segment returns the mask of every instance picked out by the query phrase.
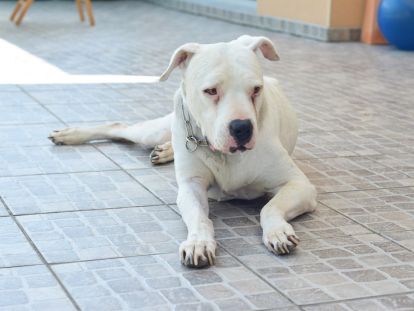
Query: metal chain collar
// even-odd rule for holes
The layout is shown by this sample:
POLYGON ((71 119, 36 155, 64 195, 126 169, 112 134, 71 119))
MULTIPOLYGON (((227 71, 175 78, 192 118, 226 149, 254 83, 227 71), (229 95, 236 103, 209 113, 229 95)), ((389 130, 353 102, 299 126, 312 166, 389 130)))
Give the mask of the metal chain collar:
POLYGON ((202 146, 208 146, 208 141, 206 140, 201 140, 194 136, 194 135, 191 124, 190 123, 190 115, 188 112, 188 119, 185 114, 184 103, 182 103, 182 108, 183 118, 185 122, 186 133, 187 135, 186 139, 185 146, 188 152, 193 152, 197 149, 199 145, 202 146), (191 144, 195 144, 195 147, 191 148, 191 144))

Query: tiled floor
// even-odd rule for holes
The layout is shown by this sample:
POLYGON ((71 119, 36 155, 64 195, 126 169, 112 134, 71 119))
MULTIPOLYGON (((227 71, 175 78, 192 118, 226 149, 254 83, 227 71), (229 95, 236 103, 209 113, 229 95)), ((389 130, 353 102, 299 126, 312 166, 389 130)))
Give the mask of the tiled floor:
MULTIPOLYGON (((7 20, 15 2, 2 2, 0 6, 0 38, 70 75, 119 75, 158 76, 163 72, 174 49, 186 42, 207 43, 232 40, 243 34, 268 36, 274 42, 282 59, 278 64, 262 60, 265 74, 278 78, 298 115, 301 130, 293 158, 319 190, 319 202, 316 212, 299 217, 291 222, 303 243, 290 255, 277 257, 262 245, 258 213, 269 197, 249 201, 209 202, 219 247, 215 266, 197 270, 184 267, 178 259, 178 245, 186 238, 186 230, 175 205, 177 190, 173 163, 154 167, 149 162, 149 149, 143 146, 119 142, 99 142, 77 146, 54 146, 46 138, 51 131, 69 126, 88 126, 116 122, 132 124, 172 112, 171 99, 181 77, 177 71, 167 83, 47 84, 0 84, 0 310, 285 310, 414 310, 414 54, 397 50, 389 46, 370 46, 358 43, 321 43, 168 10, 140 2, 93 2, 97 24, 94 28, 80 22, 73 2, 35 2, 21 25, 17 27, 7 20)), ((44 64, 28 61, 23 66, 39 66, 39 75, 44 64)), ((2 70, 0 80, 12 73, 2 70)))

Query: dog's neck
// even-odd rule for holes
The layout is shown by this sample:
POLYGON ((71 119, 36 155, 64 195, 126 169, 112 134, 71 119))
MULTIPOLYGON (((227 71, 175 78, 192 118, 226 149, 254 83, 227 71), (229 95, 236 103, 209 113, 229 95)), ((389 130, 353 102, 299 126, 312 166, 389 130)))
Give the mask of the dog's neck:
MULTIPOLYGON (((195 151, 199 147, 209 147, 209 144, 206 138, 203 136, 201 128, 196 123, 195 119, 191 113, 187 104, 185 93, 185 85, 182 81, 181 93, 181 97, 182 101, 180 102, 181 107, 176 107, 177 110, 181 108, 181 119, 184 124, 184 128, 186 133, 186 140, 185 144, 187 151, 191 152, 195 151)), ((176 114, 180 113, 176 110, 176 114)))

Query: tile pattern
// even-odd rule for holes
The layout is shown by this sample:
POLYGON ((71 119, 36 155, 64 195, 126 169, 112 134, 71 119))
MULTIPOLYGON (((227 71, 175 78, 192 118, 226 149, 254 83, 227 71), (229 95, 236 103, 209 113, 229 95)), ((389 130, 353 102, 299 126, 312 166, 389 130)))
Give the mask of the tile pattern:
POLYGON ((83 310, 93 310, 101 308, 108 310, 134 310, 149 307, 156 309, 175 310, 215 310, 244 309, 248 310, 292 306, 292 303, 241 264, 225 253, 218 257, 216 266, 209 269, 194 270, 183 266, 177 261, 177 254, 167 254, 95 261, 54 265, 53 268, 83 310))
POLYGON ((113 170, 119 167, 92 146, 88 145, 72 146, 50 146, 50 143, 48 146, 0 148, 0 176, 8 176, 31 175, 76 172, 113 170))
POLYGON ((158 199, 126 173, 122 170, 66 174, 37 175, 16 177, 6 177, 0 178, 0 194, 8 205, 15 215, 48 212, 56 212, 78 210, 85 210, 109 208, 140 206, 161 203, 158 199))
MULTIPOLYGON (((177 188, 173 163, 154 167, 149 162, 150 148, 126 142, 94 142, 80 146, 53 146, 46 138, 51 131, 70 126, 93 126, 118 122, 130 125, 171 113, 173 96, 181 77, 177 70, 166 83, 44 84, 0 85, 0 309, 9 310, 276 310, 410 310, 414 300, 414 173, 413 55, 387 46, 367 46, 359 43, 325 44, 183 13, 136 1, 97 2, 93 4, 97 24, 94 28, 79 23, 71 2, 35 2, 18 29, 7 19, 15 3, 0 0, 0 38, 72 75, 121 75, 158 76, 165 70, 174 49, 187 42, 209 43, 232 40, 243 34, 270 37, 283 59, 275 64, 262 59, 264 74, 278 78, 298 116, 300 132, 293 158, 320 192, 316 212, 299 216, 291 222, 302 242, 290 255, 276 257, 263 246, 261 241, 260 210, 270 197, 249 201, 210 202, 210 218, 214 223, 218 246, 216 266, 196 270, 180 265, 177 251, 179 244, 186 239, 187 231, 176 206, 177 188)), ((272 30, 282 24, 271 24, 272 30)))
POLYGON ((41 265, 0 269, 0 308, 3 310, 57 310, 72 311, 76 310, 57 281, 45 265, 41 265))
POLYGON ((181 218, 165 206, 148 206, 143 208, 135 207, 79 212, 67 212, 39 215, 17 216, 18 220, 29 235, 31 239, 47 261, 51 263, 133 256, 149 254, 175 252, 180 245, 174 237, 186 228, 181 218))
MULTIPOLYGON (((0 268, 18 266, 42 264, 41 259, 37 255, 35 251, 17 225, 11 217, 5 216, 6 217, 0 217, 0 268)), ((0 211, 2 211, 2 216, 4 215, 3 207, 0 211)), ((0 207, 2 207, 1 203, 0 207)))

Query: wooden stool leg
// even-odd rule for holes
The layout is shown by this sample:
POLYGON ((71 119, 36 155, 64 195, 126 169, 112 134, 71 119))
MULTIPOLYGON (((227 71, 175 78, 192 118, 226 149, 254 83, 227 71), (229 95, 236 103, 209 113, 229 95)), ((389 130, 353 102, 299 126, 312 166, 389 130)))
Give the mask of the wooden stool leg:
POLYGON ((10 18, 11 21, 13 21, 14 17, 15 17, 22 5, 23 2, 24 4, 24 2, 20 0, 16 3, 18 4, 16 5, 14 10, 10 18))
POLYGON ((75 0, 76 2, 80 17, 81 21, 84 21, 85 20, 83 12, 83 6, 82 8, 81 0, 75 0))
POLYGON ((85 4, 88 14, 91 26, 93 26, 95 24, 93 14, 90 0, 83 0, 85 4))
POLYGON ((33 2, 35 0, 27 0, 27 1, 24 6, 17 21, 16 20, 16 25, 19 25, 27 11, 33 2))

